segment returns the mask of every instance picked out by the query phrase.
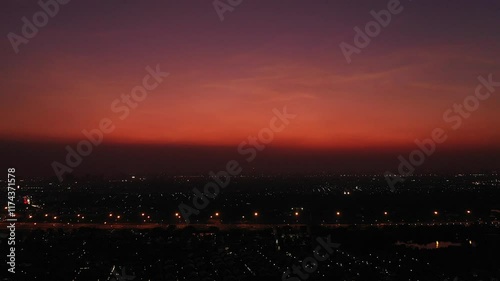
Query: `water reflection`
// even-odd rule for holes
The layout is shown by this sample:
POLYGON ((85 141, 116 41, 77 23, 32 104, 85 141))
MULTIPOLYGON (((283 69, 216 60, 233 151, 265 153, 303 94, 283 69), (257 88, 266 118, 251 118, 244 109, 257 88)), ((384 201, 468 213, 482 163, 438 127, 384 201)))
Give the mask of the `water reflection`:
MULTIPOLYGON (((425 249, 429 250, 434 249, 438 249, 452 247, 459 247, 464 245, 464 244, 456 242, 444 241, 437 241, 425 244, 423 244, 413 243, 412 241, 408 242, 403 242, 399 241, 395 244, 404 246, 411 248, 420 249, 425 249)), ((474 241, 468 240, 466 244, 470 246, 475 247, 476 245, 474 241)))

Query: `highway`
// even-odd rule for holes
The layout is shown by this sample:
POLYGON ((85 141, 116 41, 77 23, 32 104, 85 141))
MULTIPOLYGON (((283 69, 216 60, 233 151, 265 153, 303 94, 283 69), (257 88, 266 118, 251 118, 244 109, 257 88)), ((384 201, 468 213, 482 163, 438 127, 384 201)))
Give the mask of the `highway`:
MULTIPOLYGON (((106 229, 110 230, 115 229, 141 229, 166 228, 170 226, 174 226, 179 229, 185 228, 189 226, 198 229, 208 229, 212 227, 215 227, 221 230, 239 229, 254 230, 289 227, 295 228, 306 227, 306 224, 246 224, 242 223, 232 224, 171 224, 149 223, 62 223, 36 222, 16 222, 16 229, 70 229, 87 228, 106 229)), ((404 226, 426 226, 430 227, 435 226, 468 226, 476 224, 492 225, 490 226, 500 227, 500 221, 486 222, 474 222, 458 221, 456 222, 442 222, 410 223, 404 223, 400 222, 396 223, 355 224, 322 224, 316 225, 328 228, 337 228, 356 227, 360 228, 379 227, 404 226)), ((0 222, 0 227, 5 230, 9 223, 7 222, 0 222)))

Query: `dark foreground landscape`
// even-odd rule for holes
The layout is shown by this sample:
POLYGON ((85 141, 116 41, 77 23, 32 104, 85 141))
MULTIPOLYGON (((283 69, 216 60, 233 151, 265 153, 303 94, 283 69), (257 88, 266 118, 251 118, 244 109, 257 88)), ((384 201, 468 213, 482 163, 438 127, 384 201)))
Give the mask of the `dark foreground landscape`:
MULTIPOLYGON (((22 181, 18 190, 18 209, 16 267, 18 280, 300 280, 494 280, 500 277, 500 182, 497 174, 470 174, 466 175, 422 175, 409 178, 392 193, 381 175, 253 176, 232 178, 232 183, 187 223, 179 210, 179 204, 192 204, 193 194, 192 189, 214 179, 202 177, 127 176, 119 179, 86 178, 72 179, 60 184, 49 180, 31 179, 22 181)), ((7 239, 1 239, 2 251, 8 252, 7 239)))

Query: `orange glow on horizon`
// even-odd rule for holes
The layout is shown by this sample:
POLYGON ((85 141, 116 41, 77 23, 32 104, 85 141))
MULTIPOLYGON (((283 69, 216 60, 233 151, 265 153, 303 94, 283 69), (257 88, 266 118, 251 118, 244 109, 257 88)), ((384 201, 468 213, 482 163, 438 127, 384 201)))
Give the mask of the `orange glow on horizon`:
MULTIPOLYGON (((242 60, 241 64, 254 60, 261 62, 252 69, 236 68, 221 76, 211 73, 211 59, 201 62, 191 61, 183 68, 178 65, 165 65, 165 72, 179 68, 198 69, 195 78, 186 71, 168 78, 122 120, 111 109, 111 103, 136 85, 143 75, 142 67, 132 73, 125 72, 121 67, 104 66, 98 62, 84 62, 75 58, 61 58, 49 52, 47 59, 55 61, 49 70, 40 62, 33 64, 33 70, 24 74, 26 85, 8 85, 5 90, 19 92, 28 91, 30 84, 42 81, 44 86, 39 95, 22 104, 15 104, 23 113, 13 122, 5 118, 0 121, 1 139, 52 141, 84 140, 81 130, 96 130, 101 119, 110 118, 116 127, 113 132, 104 135, 105 143, 150 144, 216 146, 236 146, 269 125, 274 108, 282 110, 285 105, 289 112, 298 115, 284 130, 276 134, 271 146, 298 147, 311 149, 384 147, 413 147, 415 139, 428 138, 434 128, 450 126, 442 120, 444 110, 462 101, 464 97, 474 93, 475 81, 465 84, 458 81, 453 83, 421 82, 438 79, 428 73, 436 67, 446 67, 449 57, 466 56, 468 52, 457 50, 451 55, 448 50, 428 47, 428 56, 415 59, 411 50, 399 51, 381 60, 375 57, 367 57, 364 63, 365 69, 355 65, 351 72, 345 73, 344 66, 323 65, 309 61, 263 55, 242 60), (399 68, 392 66, 403 59, 409 62, 407 67, 399 68), (75 77, 84 82, 85 87, 75 87, 75 77), (372 66, 375 70, 367 72, 372 66), (109 85, 110 80, 117 81, 109 85)), ((500 139, 494 120, 498 120, 497 101, 492 99, 486 102, 493 105, 483 107, 458 130, 446 145, 463 146, 489 145, 499 147, 500 139)), ((450 69, 458 75, 476 78, 477 72, 469 73, 465 66, 462 70, 450 69)), ((317 54, 327 59, 331 53, 317 54)), ((132 58, 126 58, 129 63, 133 63, 132 58)), ((16 73, 22 69, 12 69, 16 73)))

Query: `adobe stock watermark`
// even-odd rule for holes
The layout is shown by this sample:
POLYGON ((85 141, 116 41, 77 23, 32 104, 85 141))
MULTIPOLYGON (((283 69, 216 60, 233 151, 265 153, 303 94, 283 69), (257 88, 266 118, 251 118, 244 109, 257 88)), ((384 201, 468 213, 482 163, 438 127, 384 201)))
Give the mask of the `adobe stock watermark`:
MULTIPOLYGON (((229 184, 232 176, 236 176, 240 174, 243 169, 237 160, 231 160, 226 163, 226 170, 215 173, 212 170, 209 174, 213 180, 205 185, 202 192, 197 188, 193 189, 192 206, 182 203, 178 206, 180 213, 186 222, 190 224, 190 216, 199 214, 201 210, 205 209, 209 204, 211 199, 215 199, 219 194, 221 189, 226 188, 229 184)), ((257 157, 257 152, 265 149, 267 145, 273 141, 275 133, 282 132, 290 122, 291 119, 295 119, 297 115, 287 113, 286 105, 281 112, 275 108, 271 111, 275 114, 269 121, 269 126, 260 130, 256 136, 250 136, 244 141, 240 143, 237 149, 238 153, 243 156, 248 156, 244 159, 249 163, 257 157)))
POLYGON ((328 235, 326 242, 323 238, 319 237, 315 240, 320 244, 313 250, 313 255, 303 259, 302 263, 298 265, 293 265, 292 268, 288 268, 282 275, 282 281, 294 281, 307 280, 310 274, 314 273, 318 269, 319 263, 324 261, 328 259, 335 249, 340 247, 340 243, 331 243, 331 235, 328 235), (319 251, 323 249, 327 252, 323 254, 322 256, 319 251))
POLYGON ((16 215, 16 169, 14 168, 8 168, 7 171, 7 215, 6 222, 10 223, 7 227, 8 233, 9 233, 7 243, 8 247, 7 262, 8 267, 7 271, 15 275, 16 261, 16 224, 17 220, 16 215))
POLYGON ((382 27, 386 28, 391 22, 393 15, 397 15, 401 13, 404 8, 401 4, 399 0, 390 0, 387 5, 387 9, 383 9, 378 12, 371 10, 370 13, 374 19, 374 20, 367 22, 364 28, 364 32, 359 26, 354 27, 355 34, 353 40, 354 46, 348 43, 344 42, 340 43, 339 46, 346 60, 349 65, 352 61, 351 56, 354 54, 360 54, 363 49, 369 46, 371 40, 379 35, 382 31, 382 27))
POLYGON ((64 5, 68 4, 72 0, 39 0, 38 3, 41 9, 41 10, 34 13, 31 20, 26 17, 22 17, 21 21, 24 23, 21 29, 21 36, 13 32, 8 33, 7 38, 8 38, 15 53, 18 54, 19 52, 19 46, 22 44, 28 44, 30 39, 32 39, 39 33, 39 29, 44 27, 49 23, 49 18, 53 18, 59 13, 60 9, 60 5, 64 5))
MULTIPOLYGON (((398 156, 399 161, 398 170, 398 175, 387 170, 384 175, 391 191, 394 192, 396 184, 404 182, 405 178, 413 174, 416 168, 422 165, 436 150, 437 144, 442 144, 448 139, 448 135, 445 129, 437 127, 432 131, 430 137, 423 140, 415 140, 417 148, 412 151, 406 159, 401 155, 398 156)), ((500 82, 493 81, 493 74, 489 74, 487 79, 481 76, 477 78, 480 83, 476 86, 474 94, 469 95, 459 104, 455 104, 444 112, 442 117, 445 123, 449 124, 454 132, 461 127, 465 119, 471 118, 472 113, 479 109, 481 103, 489 99, 494 92, 496 87, 500 87, 500 82)))
MULTIPOLYGON (((65 148, 67 152, 65 159, 65 164, 53 160, 51 165, 60 182, 62 182, 64 173, 71 173, 73 169, 80 165, 85 157, 92 153, 94 146, 96 147, 102 143, 105 134, 112 133, 116 127, 111 118, 105 117, 100 120, 98 127, 89 131, 85 129, 81 131, 85 138, 76 144, 76 149, 68 145, 65 148)), ((130 111, 138 107, 139 103, 144 101, 147 97, 149 93, 157 88, 170 73, 160 71, 160 66, 158 63, 154 69, 148 65, 145 69, 148 74, 143 77, 141 84, 132 88, 130 94, 122 94, 120 98, 113 100, 110 106, 111 113, 118 114, 118 120, 124 120, 130 115, 130 111)))
POLYGON ((237 6, 238 7, 243 1, 244 0, 214 0, 212 4, 221 22, 223 22, 225 18, 224 17, 224 13, 229 12, 233 12, 237 6))
POLYGON ((121 267, 121 272, 117 271, 116 267, 113 267, 109 281, 121 281, 134 280, 136 276, 133 274, 130 275, 126 273, 126 269, 125 267, 121 267))

